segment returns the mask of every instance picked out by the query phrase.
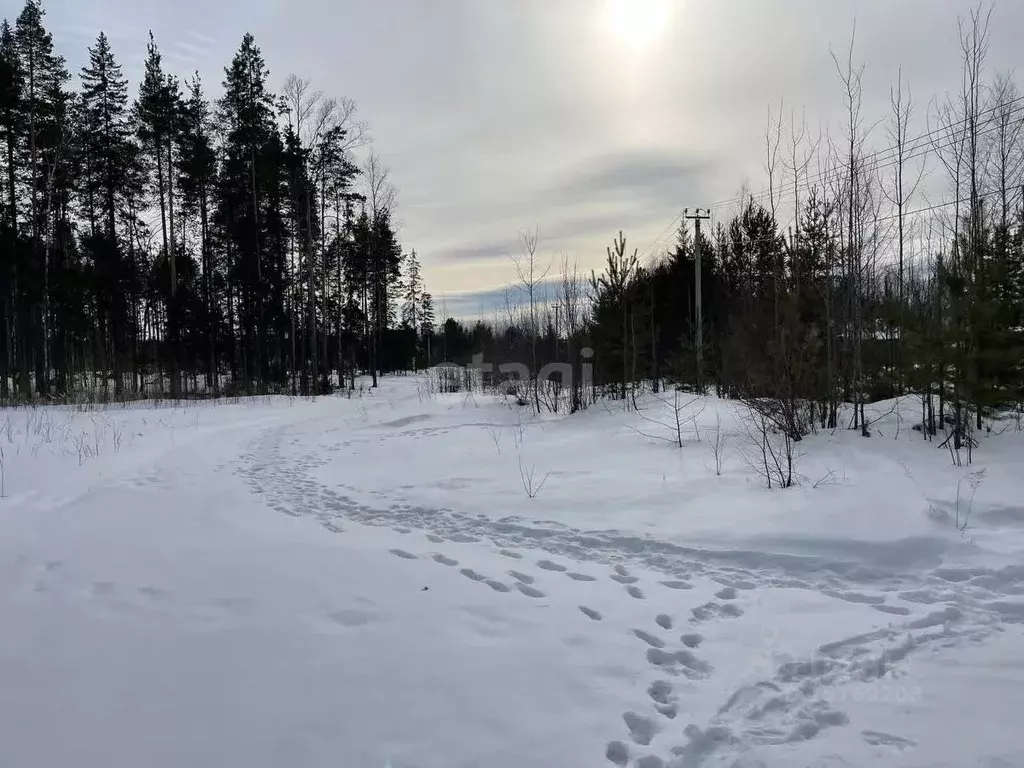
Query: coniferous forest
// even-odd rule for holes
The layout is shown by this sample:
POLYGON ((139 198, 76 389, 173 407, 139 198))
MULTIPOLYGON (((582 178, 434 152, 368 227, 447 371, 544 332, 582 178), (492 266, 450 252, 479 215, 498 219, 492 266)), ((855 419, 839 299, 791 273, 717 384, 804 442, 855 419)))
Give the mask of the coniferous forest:
POLYGON ((275 93, 257 42, 247 34, 226 70, 215 100, 199 77, 166 72, 157 41, 150 37, 142 82, 132 95, 116 55, 102 32, 88 51, 88 64, 73 78, 47 30, 42 2, 28 0, 16 21, 3 23, 0 45, 0 131, 3 150, 3 193, 0 271, 0 400, 59 399, 83 394, 103 398, 280 392, 315 394, 359 370, 390 370, 413 365, 420 325, 397 322, 396 307, 404 295, 413 308, 402 316, 429 328, 432 302, 419 282, 416 254, 403 255, 392 221, 395 191, 375 154, 357 168, 352 153, 369 139, 351 101, 328 97, 294 75, 275 93), (399 281, 401 263, 411 280, 399 281))
POLYGON ((18 18, 2 27, 0 46, 0 137, 3 192, 0 210, 0 400, 16 401, 269 393, 318 394, 379 374, 483 358, 491 363, 520 362, 533 373, 523 404, 576 411, 604 397, 630 402, 637 392, 684 388, 745 400, 769 427, 795 442, 810 431, 848 426, 870 434, 864 403, 910 394, 921 395, 915 426, 960 448, 995 415, 1020 414, 1024 393, 1024 100, 1011 76, 986 67, 991 12, 981 9, 959 22, 961 77, 944 95, 916 94, 894 71, 890 115, 879 124, 863 113, 863 70, 855 45, 835 55, 835 84, 846 109, 828 132, 812 129, 787 107, 773 111, 764 130, 766 188, 679 215, 655 242, 637 250, 621 232, 608 247, 604 269, 591 272, 544 254, 543 237, 525 233, 508 299, 491 321, 437 317, 415 252, 399 243, 394 218, 397 192, 376 154, 366 152, 369 136, 351 101, 325 96, 294 75, 276 92, 255 39, 245 36, 213 98, 200 78, 165 71, 157 40, 150 39, 143 80, 133 95, 104 34, 89 48, 88 63, 74 79, 46 29, 41 0, 29 0, 18 18), (700 253, 702 321, 697 329, 695 262, 700 253), (690 215, 711 216, 694 235, 690 215), (540 375, 553 362, 560 373, 540 375))

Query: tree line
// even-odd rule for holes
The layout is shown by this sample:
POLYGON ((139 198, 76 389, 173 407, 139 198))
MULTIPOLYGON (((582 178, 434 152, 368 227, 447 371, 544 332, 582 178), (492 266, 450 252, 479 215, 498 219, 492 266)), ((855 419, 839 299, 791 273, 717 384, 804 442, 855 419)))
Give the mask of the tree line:
POLYGON ((247 34, 225 71, 221 95, 213 100, 197 73, 183 79, 165 69, 159 48, 151 33, 142 81, 133 99, 107 36, 100 32, 74 87, 64 58, 56 52, 40 0, 28 0, 16 20, 0 29, 0 400, 17 401, 82 395, 115 398, 276 392, 314 394, 345 383, 354 386, 356 372, 406 369, 426 352, 420 338, 433 326, 432 299, 424 287, 416 254, 403 252, 394 223, 396 191, 375 152, 356 162, 370 139, 352 101, 328 97, 297 76, 289 76, 278 93, 270 89, 270 74, 254 38, 247 34))
POLYGON ((810 431, 847 426, 871 434, 865 403, 910 394, 922 395, 915 425, 926 435, 970 451, 978 429, 1024 402, 1024 102, 1011 75, 987 71, 990 13, 980 8, 960 23, 961 79, 951 94, 919 109, 900 71, 894 72, 888 120, 870 127, 863 113, 862 72, 853 47, 833 57, 845 108, 837 132, 815 135, 793 111, 775 110, 764 133, 766 188, 714 206, 715 219, 705 231, 691 233, 681 212, 672 248, 630 249, 622 232, 607 249, 604 269, 586 274, 569 259, 546 261, 537 232, 525 234, 505 306, 474 325, 449 316, 438 326, 416 252, 402 250, 394 218, 397 195, 350 100, 329 98, 292 75, 275 94, 256 41, 247 34, 225 73, 220 96, 211 100, 197 74, 182 81, 166 71, 153 36, 134 100, 105 35, 99 34, 74 91, 63 59, 55 52, 39 0, 29 0, 15 22, 0 29, 0 399, 260 393, 314 394, 356 384, 356 376, 474 360, 521 363, 532 380, 512 383, 523 406, 576 411, 606 397, 633 404, 638 393, 681 388, 743 400, 770 430, 795 443, 810 431), (701 334, 697 333, 695 262, 701 259, 701 334), (911 134, 923 116, 928 130, 911 134))
POLYGON ((513 359, 536 371, 548 363, 563 363, 574 376, 533 382, 528 401, 573 411, 608 396, 629 403, 639 391, 657 392, 667 385, 744 400, 767 429, 793 443, 813 430, 849 427, 871 434, 865 403, 919 394, 921 411, 906 420, 930 438, 940 433, 954 451, 975 446, 977 430, 991 427, 991 418, 1015 411, 1019 425, 1024 394, 1024 101, 1009 73, 991 77, 986 68, 991 12, 980 8, 960 23, 962 78, 955 91, 927 107, 927 132, 911 136, 914 101, 900 71, 890 94, 890 116, 873 134, 885 133, 885 146, 871 151, 863 107, 862 66, 855 62, 854 47, 833 59, 846 107, 838 134, 814 136, 795 112, 773 111, 765 135, 767 188, 756 194, 746 190, 727 204, 736 212, 695 237, 681 213, 674 248, 647 260, 620 235, 608 249, 605 268, 586 277, 569 265, 539 293, 524 274, 544 273, 533 236, 524 237, 523 264, 504 316, 469 327, 449 319, 441 329, 450 358, 463 362, 480 349, 495 363, 513 359), (703 343, 697 344, 695 258, 699 249, 702 265, 703 343), (942 194, 925 198, 923 180, 942 194), (591 366, 591 376, 578 375, 583 363, 591 366))

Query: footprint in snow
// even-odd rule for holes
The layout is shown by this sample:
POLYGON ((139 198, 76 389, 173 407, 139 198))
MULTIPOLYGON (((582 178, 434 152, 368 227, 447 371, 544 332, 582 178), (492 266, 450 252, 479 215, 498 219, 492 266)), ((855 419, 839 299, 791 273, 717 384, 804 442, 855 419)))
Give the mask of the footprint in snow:
POLYGON ((742 591, 755 590, 757 585, 753 582, 746 579, 730 576, 719 575, 710 577, 715 581, 723 586, 735 588, 742 591))
POLYGON ((693 588, 689 582, 678 580, 671 580, 669 581, 661 581, 660 584, 670 589, 677 590, 689 590, 693 588))
POLYGON ((892 746, 902 750, 911 747, 916 747, 918 743, 912 740, 880 732, 868 730, 864 730, 861 734, 864 741, 873 746, 892 746))
POLYGON ((629 751, 627 746, 619 741, 613 741, 607 745, 605 754, 607 759, 615 765, 625 768, 629 760, 629 751))
POLYGON ((698 633, 689 633, 681 636, 681 642, 687 647, 692 649, 700 646, 703 641, 703 636, 698 633))
POLYGON ((451 567, 459 565, 458 561, 451 558, 449 558, 442 554, 436 554, 433 556, 433 560, 443 565, 451 567))
MULTIPOLYGON (((494 590, 501 593, 506 593, 510 592, 510 587, 505 584, 493 579, 485 579, 484 583, 485 583, 489 586, 494 590)), ((523 585, 519 585, 520 587, 523 585)))
POLYGON ((640 629, 634 629, 633 634, 638 638, 646 643, 651 647, 661 649, 665 647, 665 642, 652 634, 640 629))
POLYGON ((717 603, 712 601, 691 609, 693 615, 692 622, 697 623, 709 620, 715 618, 736 618, 743 615, 743 610, 733 603, 717 603))
POLYGON ((672 628, 673 624, 672 620, 670 616, 666 614, 661 614, 656 617, 655 621, 662 629, 669 630, 672 628))
POLYGON ((480 574, 469 568, 461 569, 460 573, 470 579, 479 582, 483 581, 487 578, 480 574))
POLYGON ((711 666, 698 658, 688 650, 681 650, 670 652, 655 648, 649 648, 647 652, 647 661, 653 665, 673 673, 681 672, 692 679, 706 678, 712 670, 711 666))
POLYGON ((630 596, 636 599, 645 599, 644 593, 638 587, 634 586, 628 586, 626 590, 630 596))
POLYGON ((673 686, 669 681, 663 680, 657 680, 650 685, 647 692, 654 703, 660 705, 666 705, 672 703, 673 699, 673 686))
POLYGON ((517 588, 519 592, 528 597, 535 598, 544 598, 546 594, 537 589, 528 585, 521 583, 517 583, 517 588))
POLYGON ((896 615, 905 616, 910 614, 910 610, 908 608, 901 606, 894 606, 882 604, 875 604, 871 606, 877 610, 886 613, 896 615))
POLYGON ((566 572, 567 568, 560 564, 547 560, 541 560, 536 564, 542 569, 557 572, 566 572))
POLYGON ((390 549, 390 553, 398 557, 405 559, 413 560, 418 559, 417 556, 404 550, 398 549, 390 549))
POLYGON ((629 731, 631 739, 637 744, 642 746, 646 746, 650 744, 654 736, 659 730, 656 724, 652 719, 634 712, 627 712, 623 714, 623 719, 629 731))
POLYGON ((737 592, 735 588, 731 587, 725 587, 714 594, 718 598, 724 600, 734 600, 737 596, 737 592))
POLYGON ((600 621, 603 617, 601 613, 595 610, 589 608, 585 606, 580 606, 579 608, 582 613, 586 616, 592 620, 596 621, 600 621))
POLYGON ((853 592, 846 592, 824 589, 821 591, 823 595, 848 602, 874 605, 878 605, 885 602, 885 597, 878 595, 871 595, 853 592))
POLYGON ((521 559, 522 555, 516 552, 505 549, 502 549, 498 552, 503 556, 514 559, 521 559))
POLYGON ((513 578, 522 583, 529 585, 535 583, 535 578, 532 576, 512 570, 508 571, 508 572, 513 578))
POLYGON ((628 576, 629 574, 627 570, 624 566, 620 565, 616 565, 613 570, 614 570, 616 574, 623 576, 628 576))
POLYGON ((572 572, 564 574, 575 581, 584 582, 593 582, 597 580, 596 577, 590 576, 590 575, 572 572))
POLYGON ((617 574, 613 574, 610 578, 615 581, 621 584, 627 585, 636 583, 639 579, 637 577, 625 575, 617 574))
POLYGON ((480 539, 475 537, 470 536, 466 534, 455 534, 450 537, 450 540, 457 543, 476 543, 480 541, 480 539))
POLYGON ((433 543, 442 543, 444 540, 444 538, 435 534, 427 534, 426 538, 433 543))

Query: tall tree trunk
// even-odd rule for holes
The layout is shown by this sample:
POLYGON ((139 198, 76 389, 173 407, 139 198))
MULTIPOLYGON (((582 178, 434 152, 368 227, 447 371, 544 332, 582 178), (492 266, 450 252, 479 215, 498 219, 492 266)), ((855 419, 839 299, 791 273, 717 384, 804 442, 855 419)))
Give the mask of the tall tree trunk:
POLYGON ((318 359, 316 315, 315 278, 315 262, 314 247, 312 237, 312 204, 310 190, 307 182, 305 194, 306 232, 307 286, 307 298, 308 326, 307 331, 308 357, 310 388, 305 394, 316 394, 319 387, 318 359))
POLYGON ((167 162, 168 244, 167 257, 169 261, 170 283, 170 299, 168 307, 168 339, 170 350, 170 397, 178 400, 181 396, 181 353, 180 344, 181 327, 178 300, 177 254, 174 225, 173 152, 173 137, 167 136, 167 162))

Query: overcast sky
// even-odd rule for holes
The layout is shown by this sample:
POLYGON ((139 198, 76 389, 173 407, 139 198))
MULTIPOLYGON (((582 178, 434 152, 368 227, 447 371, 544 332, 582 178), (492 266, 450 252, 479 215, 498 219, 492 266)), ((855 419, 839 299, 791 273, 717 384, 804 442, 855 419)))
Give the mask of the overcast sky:
MULTIPOLYGON (((277 89, 290 72, 310 78, 317 89, 355 99, 400 192, 398 215, 404 246, 419 252, 430 290, 454 311, 472 314, 515 275, 511 263, 520 230, 539 229, 541 253, 547 258, 568 254, 586 268, 601 267, 605 247, 621 228, 643 256, 683 207, 708 206, 734 196, 744 181, 757 191, 764 186, 763 137, 769 105, 806 110, 809 125, 839 120, 842 92, 829 50, 845 51, 856 18, 858 58, 865 63, 865 112, 869 122, 885 117, 891 85, 901 64, 918 106, 915 128, 923 132, 929 99, 957 86, 959 62, 957 19, 975 5, 961 0, 384 0, 44 0, 47 24, 74 72, 83 64, 86 46, 104 29, 135 90, 144 57, 147 31, 152 28, 169 69, 183 76, 197 69, 218 92, 224 68, 247 30, 256 34, 277 89)), ((1024 23, 1024 1, 1004 0, 996 4, 990 60, 992 73, 1024 62, 1019 43, 1024 23)), ((0 0, 3 15, 13 19, 21 8, 18 0, 0 0)), ((886 146, 884 128, 876 128, 873 144, 886 146)))

